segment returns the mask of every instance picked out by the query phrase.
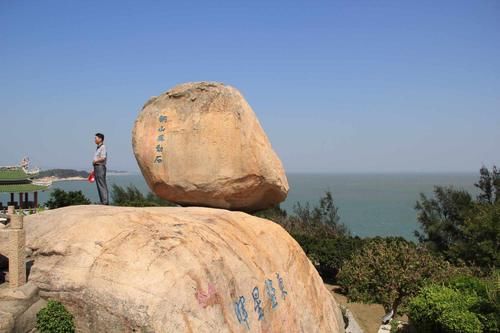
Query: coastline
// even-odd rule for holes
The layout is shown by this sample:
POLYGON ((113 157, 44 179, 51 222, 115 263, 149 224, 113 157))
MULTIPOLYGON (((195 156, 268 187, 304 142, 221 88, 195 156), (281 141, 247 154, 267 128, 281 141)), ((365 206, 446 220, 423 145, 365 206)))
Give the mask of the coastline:
POLYGON ((88 179, 84 177, 68 177, 62 178, 54 176, 49 176, 51 177, 45 177, 36 179, 36 181, 41 182, 50 182, 69 181, 83 181, 88 179))
MULTIPOLYGON (((50 177, 46 177, 38 178, 35 180, 38 182, 49 183, 65 181, 87 181, 87 177, 74 176, 72 177, 66 177, 48 176, 50 177)), ((121 173, 123 172, 115 173, 111 172, 107 174, 109 175, 107 176, 123 176, 130 175, 130 173, 121 173)))

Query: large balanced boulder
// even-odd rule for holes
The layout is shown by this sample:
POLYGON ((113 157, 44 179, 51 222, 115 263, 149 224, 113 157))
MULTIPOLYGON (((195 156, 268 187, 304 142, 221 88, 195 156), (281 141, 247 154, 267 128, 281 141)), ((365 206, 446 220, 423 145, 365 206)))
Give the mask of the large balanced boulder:
POLYGON ((146 102, 135 122, 132 139, 134 153, 145 180, 153 192, 165 199, 184 205, 216 207, 234 210, 253 211, 267 208, 277 204, 285 199, 289 188, 282 163, 274 151, 254 112, 237 89, 220 83, 208 82, 180 84, 160 96, 152 98, 146 102))
POLYGON ((273 222, 243 213, 211 208, 189 207, 136 208, 97 206, 76 206, 47 211, 26 218, 27 246, 33 251, 31 257, 34 261, 29 279, 39 287, 41 296, 53 298, 62 302, 73 315, 79 332, 233 332, 343 332, 343 322, 340 310, 315 269, 302 250, 283 228, 273 222))

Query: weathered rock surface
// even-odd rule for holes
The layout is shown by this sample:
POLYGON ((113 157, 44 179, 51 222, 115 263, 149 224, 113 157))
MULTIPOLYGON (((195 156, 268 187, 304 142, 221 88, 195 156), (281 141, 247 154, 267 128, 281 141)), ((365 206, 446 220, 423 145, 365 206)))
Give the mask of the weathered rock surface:
POLYGON ((243 332, 343 332, 343 322, 339 308, 315 269, 297 243, 277 224, 242 212, 196 207, 141 208, 98 206, 75 206, 49 211, 26 217, 27 246, 32 249, 34 262, 29 279, 39 287, 41 296, 50 296, 62 302, 74 314, 77 327, 80 332, 243 332))
POLYGON ((25 333, 30 332, 35 329, 36 323, 36 315, 41 308, 45 306, 46 301, 39 298, 38 289, 33 283, 30 282, 20 287, 10 288, 5 285, 0 286, 0 333, 25 333))
POLYGON ((289 188, 282 164, 272 147, 255 114, 238 90, 220 83, 206 82, 180 84, 165 93, 146 102, 135 123, 132 140, 134 153, 145 179, 152 191, 162 198, 184 205, 206 206, 235 210, 252 211, 270 207, 284 200, 289 188))

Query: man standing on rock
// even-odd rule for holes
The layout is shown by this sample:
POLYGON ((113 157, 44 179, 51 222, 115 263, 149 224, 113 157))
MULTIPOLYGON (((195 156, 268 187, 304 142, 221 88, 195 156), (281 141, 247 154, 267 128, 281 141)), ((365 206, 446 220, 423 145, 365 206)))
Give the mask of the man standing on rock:
POLYGON ((108 190, 106 180, 106 167, 107 155, 106 148, 104 144, 104 135, 100 133, 95 133, 95 142, 97 146, 93 161, 94 171, 95 178, 98 192, 101 204, 105 205, 109 205, 108 190))

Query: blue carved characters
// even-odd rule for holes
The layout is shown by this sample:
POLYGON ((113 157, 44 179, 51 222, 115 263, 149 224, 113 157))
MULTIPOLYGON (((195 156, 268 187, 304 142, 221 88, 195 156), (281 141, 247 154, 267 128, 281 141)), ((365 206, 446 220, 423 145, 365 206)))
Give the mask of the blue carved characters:
POLYGON ((266 290, 267 294, 271 301, 272 307, 273 308, 275 308, 278 304, 276 299, 276 295, 275 293, 276 289, 272 286, 272 280, 268 279, 265 280, 266 290))
POLYGON ((236 316, 240 324, 245 323, 247 328, 249 329, 248 318, 248 314, 245 308, 245 298, 244 296, 240 296, 238 301, 234 303, 236 316))
POLYGON ((165 135, 164 133, 166 129, 162 124, 167 122, 167 116, 165 115, 160 115, 158 119, 159 119, 160 125, 157 131, 158 131, 156 151, 155 159, 154 159, 153 163, 163 163, 163 148, 162 144, 165 140, 165 135))
MULTIPOLYGON (((240 324, 245 324, 249 330, 248 313, 245 307, 245 296, 240 296, 237 302, 234 303, 234 307, 236 316, 240 324)), ((253 308, 258 317, 259 321, 263 320, 265 316, 264 312, 263 301, 260 297, 261 297, 258 286, 255 286, 252 290, 253 308)), ((269 279, 265 279, 265 293, 270 300, 272 309, 275 309, 278 305, 276 293, 276 288, 273 287, 273 280, 269 279)), ((277 271, 276 273, 276 277, 279 288, 281 292, 281 296, 284 301, 288 293, 285 287, 283 279, 277 271)))
POLYGON ((259 294, 259 290, 257 286, 255 287, 254 287, 252 291, 252 295, 254 303, 254 308, 255 312, 257 312, 259 321, 263 319, 264 315, 264 312, 262 306, 261 307, 262 302, 260 299, 259 294))
POLYGON ((282 299, 285 299, 288 293, 285 289, 283 278, 278 274, 280 273, 276 273, 276 276, 278 281, 279 287, 281 291, 282 299))

